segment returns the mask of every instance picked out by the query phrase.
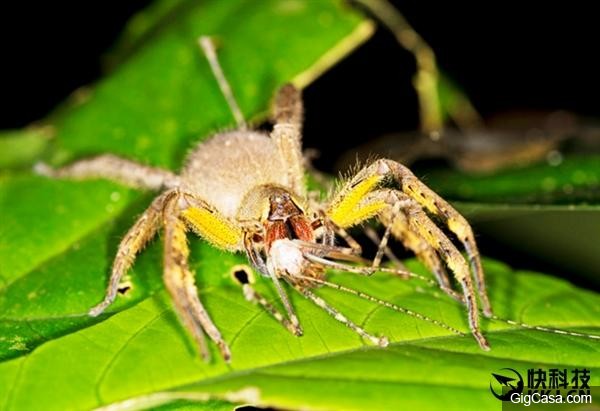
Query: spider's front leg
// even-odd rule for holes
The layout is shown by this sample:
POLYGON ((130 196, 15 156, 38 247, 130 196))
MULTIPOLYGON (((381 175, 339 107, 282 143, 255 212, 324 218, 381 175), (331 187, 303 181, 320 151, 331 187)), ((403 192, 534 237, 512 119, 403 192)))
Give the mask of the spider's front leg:
MULTIPOLYGON (((405 214, 401 212, 395 215, 391 212, 382 212, 379 217, 383 224, 389 229, 392 236, 398 240, 409 250, 413 252, 421 262, 433 272, 440 286, 445 290, 451 289, 451 285, 449 279, 447 271, 444 266, 434 247, 433 247, 417 232, 410 229, 409 220, 405 214)), ((458 294, 451 294, 452 298, 456 298, 458 294)), ((375 243, 381 245, 381 241, 375 243)))
POLYGON ((209 360, 209 353, 204 336, 204 331, 218 347, 223 358, 228 362, 231 356, 229 348, 198 297, 198 290, 196 286, 194 276, 188 266, 189 249, 186 236, 187 228, 184 213, 202 212, 202 210, 184 207, 183 193, 177 192, 170 198, 164 209, 163 215, 164 233, 164 282, 174 302, 176 310, 181 320, 194 336, 204 360, 209 360))
POLYGON ((121 280, 124 275, 132 265, 138 252, 154 237, 161 223, 163 209, 166 202, 172 195, 172 190, 164 193, 157 197, 129 230, 119 244, 116 256, 112 266, 110 280, 103 301, 89 311, 89 315, 96 317, 102 313, 115 300, 121 280))
POLYGON ((303 334, 302 330, 299 324, 294 324, 289 320, 274 306, 262 295, 255 290, 250 281, 247 273, 243 270, 234 271, 234 277, 238 283, 242 286, 243 293, 246 300, 260 305, 263 309, 267 313, 285 328, 293 334, 297 336, 302 336, 303 334))
MULTIPOLYGON (((443 232, 435 225, 423 210, 423 208, 435 215, 442 217, 450 230, 455 233, 465 246, 474 271, 480 297, 486 315, 491 315, 491 310, 487 296, 479 257, 471 228, 461 215, 430 189, 423 184, 404 166, 389 160, 379 160, 362 170, 342 188, 332 201, 327 211, 330 219, 336 224, 342 227, 349 227, 360 223, 372 217, 377 217, 387 226, 386 236, 391 233, 407 244, 406 238, 411 239, 408 245, 427 244, 422 251, 429 252, 433 249, 443 260, 461 285, 468 311, 470 329, 482 349, 489 349, 489 345, 479 329, 479 313, 470 271, 465 259, 443 232), (392 177, 400 190, 381 188, 392 177), (406 219, 407 224, 397 224, 398 218, 406 219), (408 235, 401 235, 403 229, 408 235)), ((447 290, 445 276, 438 274, 438 279, 442 288, 447 290)), ((437 257, 425 261, 435 265, 437 257)))
POLYGON ((415 200, 429 212, 441 218, 446 224, 449 230, 455 234, 466 250, 471 268, 474 274, 476 284, 482 306, 483 313, 489 318, 493 315, 486 288, 485 279, 479 253, 471 227, 464 217, 459 213, 449 204, 432 190, 423 183, 406 167, 399 163, 389 160, 379 160, 376 164, 376 168, 382 168, 389 167, 390 172, 393 176, 400 186, 403 192, 415 200))
POLYGON ((365 195, 379 187, 385 180, 392 178, 402 192, 411 198, 432 214, 442 219, 450 231, 454 233, 463 245, 467 253, 471 269, 475 275, 475 279, 484 314, 488 317, 492 317, 492 310, 487 294, 485 280, 478 250, 471 227, 462 215, 443 199, 418 179, 408 168, 397 162, 386 159, 380 159, 360 171, 343 187, 333 200, 330 207, 330 213, 335 213, 346 225, 348 220, 364 218, 359 213, 366 214, 367 218, 376 215, 382 207, 381 202, 357 207, 365 195))

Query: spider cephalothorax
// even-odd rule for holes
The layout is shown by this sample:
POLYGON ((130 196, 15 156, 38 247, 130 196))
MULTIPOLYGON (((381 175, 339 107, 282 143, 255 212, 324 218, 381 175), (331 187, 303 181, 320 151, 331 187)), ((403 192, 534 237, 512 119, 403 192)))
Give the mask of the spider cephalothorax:
POLYGON ((113 264, 109 283, 104 300, 89 312, 96 317, 114 301, 121 280, 144 245, 162 228, 164 235, 164 280, 181 320, 193 335, 203 356, 208 357, 205 334, 216 343, 225 359, 231 358, 229 348, 199 299, 194 277, 188 265, 189 250, 185 235, 190 229, 216 247, 232 252, 245 252, 254 267, 273 282, 285 308, 285 316, 255 291, 245 275, 235 276, 242 283, 245 297, 259 304, 294 334, 302 335, 300 323, 287 296, 283 281, 363 337, 380 346, 387 346, 387 339, 368 333, 315 294, 311 288, 329 286, 430 321, 456 333, 460 332, 439 322, 360 292, 327 282, 324 278, 326 267, 367 275, 379 269, 411 275, 405 271, 379 267, 382 255, 387 252, 387 241, 391 235, 413 252, 435 274, 441 289, 466 305, 472 334, 483 349, 490 349, 480 330, 478 300, 485 315, 491 316, 480 260, 471 227, 461 215, 399 163, 385 159, 375 161, 360 170, 325 201, 309 200, 304 175, 304 160, 301 150, 302 103, 299 91, 291 85, 283 86, 276 95, 274 107, 274 127, 270 134, 248 130, 218 64, 210 40, 202 37, 201 44, 238 122, 238 130, 217 134, 202 142, 191 152, 179 174, 109 155, 86 159, 56 170, 44 165, 37 166, 38 172, 55 177, 83 178, 102 177, 119 181, 130 186, 162 191, 122 239, 113 264), (387 228, 380 241, 377 254, 370 265, 353 265, 343 261, 365 261, 360 256, 360 248, 344 230, 371 220, 378 219, 387 228), (433 214, 464 246, 468 259, 464 257, 447 235, 431 220, 433 214), (461 294, 453 290, 447 271, 451 272, 462 290, 461 294), (349 247, 335 245, 336 237, 346 241, 349 247))

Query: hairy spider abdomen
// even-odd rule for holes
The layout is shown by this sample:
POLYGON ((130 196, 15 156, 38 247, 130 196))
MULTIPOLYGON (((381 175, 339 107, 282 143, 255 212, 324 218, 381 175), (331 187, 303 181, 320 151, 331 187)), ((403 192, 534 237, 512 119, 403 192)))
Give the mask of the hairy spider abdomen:
POLYGON ((217 209, 226 217, 234 218, 243 201, 245 195, 255 187, 263 185, 275 185, 289 187, 288 175, 285 171, 287 168, 277 150, 277 146, 268 135, 253 131, 232 131, 215 135, 209 139, 202 142, 190 153, 181 174, 182 187, 195 193, 217 209))

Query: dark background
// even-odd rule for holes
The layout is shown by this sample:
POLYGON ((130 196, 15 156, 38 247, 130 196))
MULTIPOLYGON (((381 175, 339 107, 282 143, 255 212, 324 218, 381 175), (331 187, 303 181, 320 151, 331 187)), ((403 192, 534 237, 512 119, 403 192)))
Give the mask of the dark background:
MULTIPOLYGON (((468 3, 423 1, 404 2, 394 1, 396 5, 413 26, 435 50, 440 67, 459 84, 484 116, 515 109, 565 109, 587 116, 598 116, 598 98, 600 94, 598 51, 599 36, 597 17, 590 2, 564 2, 557 6, 542 2, 504 1, 468 3)), ((101 57, 115 41, 126 21, 150 1, 94 1, 80 2, 22 2, 10 9, 3 3, 1 13, 0 40, 2 44, 0 129, 21 127, 44 116, 74 90, 99 78, 102 72, 101 57)), ((305 146, 319 148, 322 157, 315 163, 322 169, 328 169, 339 154, 366 140, 387 133, 418 128, 417 102, 411 81, 415 68, 413 56, 401 49, 388 31, 379 29, 375 37, 305 90, 306 117, 305 146)), ((510 249, 485 236, 479 236, 483 254, 495 256, 516 266, 556 273, 560 270, 543 261, 510 249)))
MULTIPOLYGON (((597 101, 600 90, 598 52, 599 31, 593 6, 585 2, 563 2, 560 6, 539 2, 513 1, 468 3, 424 1, 395 3, 409 21, 436 51, 440 67, 464 88, 483 115, 514 108, 563 108, 590 115, 598 114, 597 101)), ((115 41, 128 18, 147 4, 148 0, 96 1, 81 2, 19 2, 17 7, 2 6, 1 42, 2 46, 1 83, 3 108, 0 114, 0 128, 21 127, 46 114, 76 88, 94 81, 101 76, 101 56, 115 41)), ((345 138, 376 136, 385 131, 416 128, 416 102, 410 79, 414 72, 414 62, 410 54, 402 50, 385 30, 379 30, 375 38, 309 88, 306 93, 308 121, 322 127, 334 122, 320 120, 342 118, 353 126, 345 138), (387 106, 370 102, 389 102, 387 106)), ((317 128, 309 123, 309 130, 317 128)))

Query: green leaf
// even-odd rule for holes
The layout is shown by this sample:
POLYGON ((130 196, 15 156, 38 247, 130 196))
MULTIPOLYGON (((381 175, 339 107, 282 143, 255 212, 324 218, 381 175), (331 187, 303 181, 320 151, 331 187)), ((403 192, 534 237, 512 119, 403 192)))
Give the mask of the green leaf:
MULTIPOLYGON (((161 241, 155 241, 140 256, 130 274, 133 288, 110 307, 106 314, 94 320, 86 315, 89 308, 101 300, 119 239, 153 197, 104 181, 60 181, 45 179, 15 169, 2 171, 0 182, 0 409, 31 410, 88 409, 141 396, 142 406, 188 407, 210 409, 246 402, 288 408, 386 408, 400 404, 431 409, 430 392, 432 386, 450 403, 497 405, 488 393, 489 373, 503 366, 521 367, 556 364, 592 368, 592 383, 598 385, 598 344, 589 339, 518 330, 496 321, 482 324, 494 348, 489 354, 481 352, 471 337, 450 336, 446 330, 327 289, 316 291, 368 330, 387 334, 393 343, 386 351, 366 346, 360 338, 296 294, 292 298, 306 329, 304 338, 292 336, 258 308, 245 301, 238 286, 229 278, 232 266, 246 262, 242 256, 223 253, 193 239, 191 259, 204 303, 230 344, 234 355, 231 365, 223 364, 213 347, 213 363, 202 363, 187 333, 177 320, 161 281, 161 241)), ((54 137, 43 149, 25 139, 18 143, 28 154, 1 164, 9 168, 31 163, 42 151, 44 159, 56 165, 89 154, 110 152, 176 170, 192 143, 218 129, 232 126, 232 118, 205 61, 194 43, 199 34, 217 35, 220 59, 246 117, 263 119, 276 86, 292 78, 304 85, 371 34, 373 27, 339 3, 299 1, 227 2, 212 1, 199 3, 189 1, 161 2, 135 19, 114 55, 112 74, 92 88, 84 90, 44 122, 53 129, 54 137)), ((486 263, 494 307, 500 316, 538 324, 599 333, 599 296, 537 274, 514 272, 499 263, 486 263)), ((371 293, 468 331, 464 309, 441 293, 419 284, 381 275, 367 279, 337 273, 333 280, 371 293)), ((258 281, 257 288, 273 301, 277 300, 267 281, 258 281)))
MULTIPOLYGON (((441 400, 448 409, 492 409, 500 404, 489 393, 490 373, 505 367, 515 368, 524 376, 528 368, 591 368, 592 386, 600 383, 600 343, 596 340, 522 329, 497 321, 483 321, 483 329, 492 346, 491 352, 482 352, 470 336, 456 336, 436 326, 330 289, 316 290, 319 294, 349 317, 373 332, 387 335, 393 343, 386 350, 369 346, 355 334, 296 293, 291 297, 303 323, 305 335, 300 338, 293 336, 257 307, 246 302, 227 273, 238 258, 210 251, 194 242, 194 267, 204 275, 202 267, 211 267, 213 276, 199 275, 202 297, 233 351, 233 361, 227 366, 217 357, 211 364, 203 363, 177 321, 164 292, 160 291, 125 310, 120 309, 132 302, 123 297, 111 311, 118 313, 99 323, 45 343, 30 354, 0 363, 0 394, 5 409, 85 409, 127 400, 138 406, 157 406, 157 396, 164 401, 195 398, 233 399, 237 402, 291 409, 438 409, 441 400)), ((533 324, 600 334, 600 295, 577 288, 563 281, 535 273, 514 271, 497 262, 485 261, 493 307, 499 316, 533 324)), ((337 272, 331 280, 358 289, 443 321, 468 333, 465 308, 438 291, 423 284, 380 274, 368 279, 337 272)), ((81 316, 94 301, 69 290, 54 289, 27 277, 23 283, 9 287, 8 296, 21 301, 35 289, 42 295, 26 306, 12 308, 9 314, 36 326, 34 317, 43 314, 57 322, 78 312, 74 307, 79 305, 81 316), (39 313, 38 301, 62 298, 65 308, 39 313)), ((145 253, 133 276, 151 276, 158 283, 158 251, 156 245, 145 253)), ((56 267, 38 275, 53 286, 61 279, 64 262, 56 260, 56 267)), ((75 260, 98 252, 98 242, 95 236, 72 255, 75 260)), ((259 289, 274 299, 266 280, 258 281, 259 289)), ((423 268, 411 262, 411 270, 424 273, 423 268)), ((60 286, 75 278, 69 276, 60 286)))
POLYGON ((30 166, 33 161, 41 155, 49 140, 52 136, 52 130, 47 128, 31 128, 29 129, 4 131, 0 132, 0 168, 14 168, 22 166, 30 166))
POLYGON ((477 203, 498 204, 568 205, 572 207, 574 205, 600 205, 600 156, 596 155, 576 156, 566 156, 558 165, 550 165, 544 162, 520 168, 501 170, 491 175, 482 175, 463 173, 453 170, 435 170, 427 173, 427 182, 446 198, 458 201, 465 201, 477 203))

